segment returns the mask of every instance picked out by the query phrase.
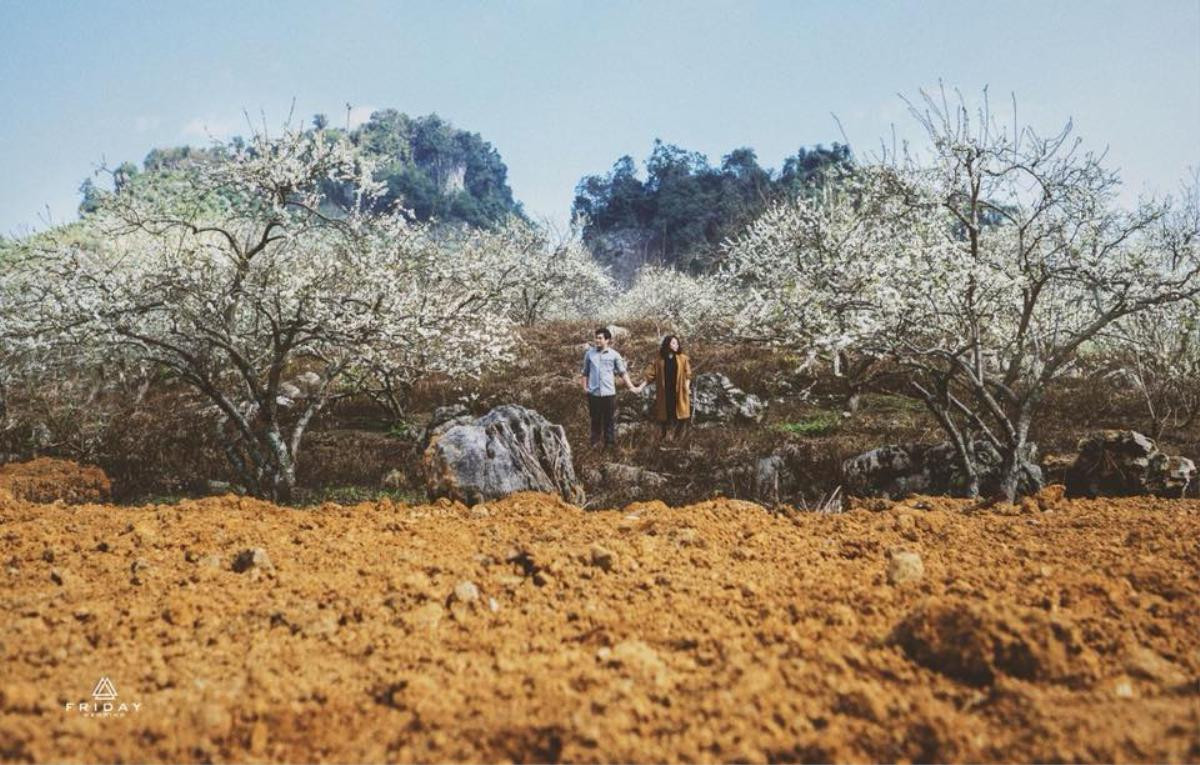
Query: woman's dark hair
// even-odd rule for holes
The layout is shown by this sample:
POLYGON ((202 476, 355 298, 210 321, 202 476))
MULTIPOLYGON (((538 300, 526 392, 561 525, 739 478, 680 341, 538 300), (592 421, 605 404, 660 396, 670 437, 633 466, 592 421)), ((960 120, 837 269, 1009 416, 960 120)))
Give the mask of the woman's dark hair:
POLYGON ((660 346, 660 356, 665 359, 671 351, 670 347, 670 343, 672 339, 676 340, 679 346, 678 351, 673 352, 678 354, 683 352, 682 342, 674 335, 666 335, 663 340, 660 346))

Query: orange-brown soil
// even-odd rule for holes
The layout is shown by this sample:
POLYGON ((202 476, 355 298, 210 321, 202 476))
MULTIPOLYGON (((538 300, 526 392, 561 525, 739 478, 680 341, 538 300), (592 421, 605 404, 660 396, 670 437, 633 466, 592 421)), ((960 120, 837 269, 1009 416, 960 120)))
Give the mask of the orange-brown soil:
POLYGON ((111 496, 111 485, 108 477, 100 468, 78 464, 72 461, 43 457, 29 461, 0 465, 0 498, 22 500, 32 502, 49 502, 60 501, 70 504, 107 501, 111 496))
POLYGON ((723 499, 676 509, 652 503, 588 513, 543 495, 523 494, 482 506, 369 504, 292 510, 234 496, 143 508, 0 503, 4 587, 0 594, 0 760, 9 761, 1046 761, 1200 761, 1200 500, 1031 501, 1021 508, 919 498, 831 515, 770 513, 756 505, 723 499), (108 677, 126 714, 89 717, 67 704, 90 703, 100 677, 108 677))

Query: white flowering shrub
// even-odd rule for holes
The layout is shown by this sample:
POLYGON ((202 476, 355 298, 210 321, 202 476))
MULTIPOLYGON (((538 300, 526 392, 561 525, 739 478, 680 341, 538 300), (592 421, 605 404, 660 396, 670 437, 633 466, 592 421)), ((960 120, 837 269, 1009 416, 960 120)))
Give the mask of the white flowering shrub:
POLYGON ((732 310, 732 304, 720 281, 710 276, 691 276, 671 268, 648 265, 638 271, 631 286, 621 293, 602 316, 607 321, 620 321, 634 319, 654 321, 658 334, 673 331, 689 334, 702 329, 707 332, 717 332, 732 310))
POLYGON ((1170 430, 1185 431, 1200 419, 1200 301, 1193 299, 1170 304, 1122 318, 1100 340, 1101 353, 1108 359, 1110 368, 1125 377, 1132 385, 1143 402, 1151 436, 1157 440, 1170 430))
POLYGON ((845 181, 808 195, 772 206, 738 236, 724 243, 719 281, 735 303, 728 324, 737 340, 780 346, 807 358, 809 364, 822 359, 844 384, 848 408, 854 410, 859 394, 878 367, 877 362, 889 354, 889 346, 878 341, 885 329, 901 324, 912 309, 908 301, 921 295, 905 293, 895 279, 897 271, 927 271, 928 278, 950 278, 950 270, 927 267, 936 259, 944 257, 949 241, 939 215, 930 207, 914 207, 904 202, 910 190, 892 168, 862 167, 845 181))
POLYGON ((956 448, 974 494, 979 489, 971 442, 988 440, 1003 458, 1000 488, 1008 497, 1040 481, 1027 436, 1048 384, 1071 367, 1081 347, 1118 320, 1200 294, 1200 269, 1194 196, 1174 205, 1147 203, 1130 212, 1115 204, 1118 179, 1098 155, 1083 150, 1068 128, 1047 138, 1025 127, 1014 134, 997 125, 985 110, 974 120, 964 105, 949 107, 926 96, 922 110, 912 110, 929 137, 928 159, 907 155, 883 167, 859 168, 857 181, 811 205, 801 202, 771 211, 729 248, 727 278, 750 289, 737 322, 743 332, 760 332, 763 339, 824 353, 847 348, 896 360, 956 448))
POLYGON ((616 288, 608 272, 593 259, 575 232, 556 240, 547 229, 516 218, 509 218, 503 225, 490 229, 467 229, 448 236, 446 247, 456 257, 466 261, 465 265, 475 271, 479 283, 488 285, 488 293, 512 320, 526 326, 550 319, 570 319, 590 316, 611 302, 616 288))
POLYGON ((473 271, 448 258, 428 230, 411 224, 402 213, 371 214, 378 185, 372 179, 372 167, 344 139, 286 129, 277 137, 256 134, 248 143, 221 147, 217 160, 189 168, 187 181, 155 194, 114 193, 87 219, 94 240, 47 236, 29 242, 0 271, 0 333, 8 356, 34 370, 53 348, 71 344, 101 367, 116 359, 164 370, 210 400, 230 464, 244 483, 257 494, 285 500, 292 492, 302 437, 313 417, 364 369, 409 376, 431 373, 472 374, 506 351, 507 318, 489 308, 486 286, 473 281, 473 271), (348 210, 322 207, 321 184, 348 183, 358 190, 348 210), (301 388, 286 378, 302 373, 306 382, 301 388))

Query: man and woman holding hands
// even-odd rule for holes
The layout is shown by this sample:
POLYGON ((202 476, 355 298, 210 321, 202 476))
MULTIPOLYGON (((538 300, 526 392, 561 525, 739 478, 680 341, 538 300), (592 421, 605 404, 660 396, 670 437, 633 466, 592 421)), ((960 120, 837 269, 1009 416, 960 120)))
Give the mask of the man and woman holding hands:
POLYGON ((605 446, 615 446, 616 378, 620 377, 632 392, 638 393, 649 383, 656 383, 653 416, 660 426, 660 441, 666 439, 669 433, 677 438, 682 436, 690 419, 690 382, 692 374, 689 358, 683 351, 679 339, 674 335, 664 336, 657 357, 645 370, 643 383, 635 386, 629 376, 625 360, 611 345, 613 336, 607 327, 595 329, 592 345, 585 352, 581 372, 581 384, 588 397, 588 406, 591 425, 590 442, 593 447, 600 447, 602 438, 605 446))

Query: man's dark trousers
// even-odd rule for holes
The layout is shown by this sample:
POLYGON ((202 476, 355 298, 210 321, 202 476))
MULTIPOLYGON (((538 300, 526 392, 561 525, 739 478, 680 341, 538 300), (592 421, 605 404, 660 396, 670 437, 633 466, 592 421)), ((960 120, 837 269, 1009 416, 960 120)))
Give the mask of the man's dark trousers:
POLYGON ((602 433, 606 445, 611 446, 615 445, 615 421, 616 395, 600 396, 589 394, 588 401, 591 429, 590 441, 593 446, 599 446, 602 433))

